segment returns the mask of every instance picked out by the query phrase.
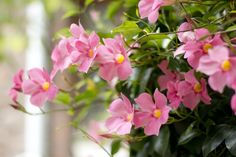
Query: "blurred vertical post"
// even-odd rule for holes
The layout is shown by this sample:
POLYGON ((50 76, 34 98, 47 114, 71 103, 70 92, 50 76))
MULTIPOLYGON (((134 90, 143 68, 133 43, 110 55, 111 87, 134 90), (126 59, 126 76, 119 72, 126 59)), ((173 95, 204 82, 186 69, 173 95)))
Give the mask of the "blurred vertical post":
MULTIPOLYGON (((46 26, 46 18, 44 8, 42 2, 39 0, 37 0, 28 5, 26 12, 27 16, 27 27, 26 25, 28 40, 28 47, 26 51, 26 70, 36 67, 40 68, 47 67, 47 56, 46 51, 43 44, 43 38, 47 30, 45 24, 46 26)), ((25 150, 24 157, 49 157, 49 138, 47 137, 49 134, 48 123, 49 125, 49 119, 46 115, 40 116, 31 116, 25 115, 25 150)), ((38 108, 31 105, 29 101, 29 97, 26 97, 25 102, 27 110, 32 113, 39 112, 41 111, 38 108)))

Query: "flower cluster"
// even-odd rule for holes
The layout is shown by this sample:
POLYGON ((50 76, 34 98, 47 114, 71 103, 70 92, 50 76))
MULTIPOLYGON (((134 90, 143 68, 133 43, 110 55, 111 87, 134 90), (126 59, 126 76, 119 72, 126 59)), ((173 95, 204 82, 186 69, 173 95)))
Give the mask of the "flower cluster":
MULTIPOLYGON (((174 52, 174 56, 178 56, 182 54, 189 64, 194 70, 202 73, 209 76, 208 81, 209 85, 213 90, 221 93, 224 91, 224 87, 227 86, 235 90, 236 74, 236 68, 232 68, 236 66, 236 57, 229 47, 228 44, 223 41, 220 34, 213 35, 205 28, 194 29, 194 27, 190 23, 184 22, 179 28, 178 38, 183 44, 174 52)), ((195 83, 194 88, 197 93, 201 92, 201 99, 205 104, 209 103, 209 97, 205 94, 207 94, 206 87, 206 83, 204 79, 199 82, 195 83)), ((232 99, 231 107, 235 113, 236 111, 235 95, 232 99)), ((185 79, 189 78, 188 81, 196 82, 192 76, 192 80, 191 78, 189 73, 187 77, 185 74, 185 79)), ((180 88, 175 85, 172 85, 172 92, 174 88, 180 88)), ((189 96, 188 99, 197 100, 191 98, 189 96)), ((191 108, 195 106, 190 107, 187 103, 185 104, 191 108)), ((182 87, 187 88, 183 85, 182 87)))
POLYGON ((19 92, 23 92, 23 94, 28 95, 30 95, 30 101, 32 104, 37 106, 40 107, 48 100, 52 100, 56 95, 58 90, 50 78, 48 72, 44 69, 32 68, 34 69, 29 70, 28 73, 28 79, 24 80, 23 77, 23 70, 21 70, 15 75, 13 80, 14 84, 12 88, 11 87, 10 92, 9 94, 15 103, 17 104, 17 97, 19 92))
POLYGON ((10 95, 15 103, 17 100, 17 93, 23 91, 23 93, 31 95, 31 104, 38 106, 42 106, 46 100, 52 100, 55 96, 57 92, 57 88, 55 86, 52 81, 58 71, 63 71, 68 68, 72 65, 76 65, 78 67, 78 71, 81 72, 87 73, 90 68, 95 62, 99 67, 99 76, 105 80, 109 82, 117 77, 121 80, 126 80, 131 75, 132 71, 131 65, 121 36, 117 36, 113 39, 111 38, 103 39, 104 45, 100 43, 100 39, 98 35, 94 32, 88 34, 81 25, 72 24, 70 28, 71 35, 70 37, 61 39, 55 47, 52 52, 51 58, 53 62, 53 68, 50 74, 47 73, 46 70, 34 69, 29 70, 29 80, 23 81, 23 72, 22 70, 17 73, 13 80, 14 84, 10 91, 10 95))
POLYGON ((106 125, 110 132, 114 132, 121 135, 130 133, 132 125, 135 125, 136 128, 143 127, 144 127, 144 131, 146 135, 158 135, 161 125, 165 124, 167 121, 169 116, 169 112, 171 108, 167 105, 167 100, 164 94, 163 94, 157 89, 156 88, 154 95, 154 102, 152 96, 147 93, 143 93, 138 96, 135 100, 136 104, 138 104, 138 109, 134 109, 134 105, 131 105, 131 103, 128 98, 121 94, 122 99, 117 99, 112 102, 108 111, 112 114, 112 117, 111 117, 106 121, 106 125))
MULTIPOLYGON (((109 131, 122 135, 130 133, 133 125, 137 128, 143 127, 145 135, 158 135, 161 126, 167 123, 170 110, 177 110, 181 105, 193 111, 201 101, 205 105, 211 104, 211 98, 208 92, 208 84, 211 89, 222 93, 226 86, 232 89, 236 92, 236 66, 236 57, 229 44, 222 39, 220 33, 211 34, 209 30, 205 28, 196 28, 192 23, 184 22, 177 31, 177 36, 180 42, 180 46, 173 52, 173 56, 178 60, 186 59, 189 66, 187 72, 169 70, 168 66, 169 62, 167 58, 161 60, 157 67, 163 74, 156 79, 160 90, 156 89, 153 96, 147 93, 141 93, 135 100, 133 105, 125 95, 121 94, 121 98, 114 100, 110 105, 108 111, 112 116, 106 122, 106 126, 109 131)), ((13 81, 14 84, 9 93, 13 101, 17 104, 17 97, 19 92, 31 96, 30 100, 32 104, 41 107, 46 101, 54 99, 59 89, 54 85, 53 80, 57 73, 63 71, 71 66, 76 66, 79 72, 83 73, 87 73, 92 66, 98 66, 98 75, 109 83, 116 78, 120 80, 127 80, 132 73, 132 69, 130 60, 123 42, 122 36, 117 36, 113 38, 106 38, 101 40, 95 32, 87 33, 82 25, 72 24, 70 27, 70 37, 62 38, 52 51, 51 57, 53 64, 53 70, 49 73, 44 69, 35 68, 28 71, 28 79, 23 78, 23 70, 21 70, 14 76, 13 81)), ((140 0, 138 5, 141 18, 148 18, 150 23, 155 23, 159 15, 158 11, 162 6, 166 6, 174 4, 176 0, 140 0)), ((236 115, 236 93, 231 100, 231 108, 236 115)))

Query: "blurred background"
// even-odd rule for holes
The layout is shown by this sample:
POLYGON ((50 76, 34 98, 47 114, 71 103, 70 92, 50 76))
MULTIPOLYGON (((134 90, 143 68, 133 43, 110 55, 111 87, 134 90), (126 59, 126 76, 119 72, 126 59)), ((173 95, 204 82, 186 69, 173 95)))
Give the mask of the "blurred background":
MULTIPOLYGON (((92 134, 96 134, 96 130, 102 130, 97 121, 104 121, 108 115, 104 112, 110 100, 114 95, 114 91, 104 92, 102 98, 106 100, 107 104, 103 105, 97 98, 101 96, 97 90, 106 90, 106 84, 91 74, 91 77, 85 76, 78 76, 66 71, 62 76, 67 76, 70 82, 80 85, 84 91, 77 99, 82 101, 85 107, 82 107, 80 114, 73 110, 61 112, 53 112, 49 114, 30 116, 16 110, 10 106, 11 102, 8 92, 12 84, 11 80, 14 74, 20 69, 28 69, 34 67, 45 67, 49 70, 51 69, 50 54, 56 42, 63 36, 67 36, 69 27, 71 23, 77 23, 80 21, 86 30, 96 30, 102 36, 106 37, 109 30, 122 22, 122 8, 120 7, 123 1, 101 0, 93 1, 95 0, 0 0, 0 65, 1 69, 0 76, 0 99, 0 156, 5 157, 102 157, 109 156, 98 145, 90 140, 75 127, 80 127, 85 129, 92 134), (70 127, 72 123, 74 127, 70 127)), ((62 109, 71 102, 65 93, 61 93, 57 102, 45 105, 44 110, 48 111, 62 109)), ((28 99, 21 96, 19 101, 32 113, 40 113, 40 110, 29 104, 28 99)), ((55 80, 58 86, 62 87, 70 91, 70 85, 58 75, 55 80)), ((124 157, 128 156, 128 148, 124 144, 124 148, 116 154, 116 157, 124 157)), ((101 141, 107 150, 110 150, 110 140, 101 141)))

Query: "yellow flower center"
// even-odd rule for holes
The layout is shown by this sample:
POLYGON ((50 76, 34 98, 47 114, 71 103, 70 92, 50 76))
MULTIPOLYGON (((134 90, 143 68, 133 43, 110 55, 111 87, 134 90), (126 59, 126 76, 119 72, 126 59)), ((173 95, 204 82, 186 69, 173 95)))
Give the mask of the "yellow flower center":
POLYGON ((124 55, 120 54, 118 54, 115 59, 118 64, 119 64, 123 63, 125 59, 124 55))
POLYGON ((221 68, 224 70, 222 71, 226 71, 225 72, 230 70, 232 66, 229 60, 225 60, 221 65, 221 68))
POLYGON ((46 91, 50 88, 50 83, 49 82, 45 82, 44 84, 43 82, 42 88, 45 92, 46 91))
POLYGON ((133 118, 133 114, 128 114, 126 118, 126 121, 130 122, 130 120, 131 122, 133 118))
POLYGON ((212 49, 213 47, 211 44, 207 43, 203 46, 203 50, 205 54, 206 53, 207 54, 209 49, 212 49))
POLYGON ((160 109, 155 109, 153 113, 153 116, 158 119, 161 117, 161 113, 162 114, 160 109))
POLYGON ((202 85, 200 83, 196 83, 194 86, 194 90, 197 94, 198 93, 202 91, 202 85))
POLYGON ((94 53, 92 49, 90 49, 88 53, 88 55, 91 59, 93 57, 94 53))

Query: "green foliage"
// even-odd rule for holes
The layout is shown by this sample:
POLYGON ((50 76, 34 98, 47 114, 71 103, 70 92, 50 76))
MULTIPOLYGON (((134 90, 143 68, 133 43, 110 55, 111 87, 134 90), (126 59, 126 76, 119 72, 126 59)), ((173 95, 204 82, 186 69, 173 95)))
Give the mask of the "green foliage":
POLYGON ((121 140, 116 140, 112 142, 111 147, 111 153, 112 155, 116 154, 119 150, 121 146, 121 140))

